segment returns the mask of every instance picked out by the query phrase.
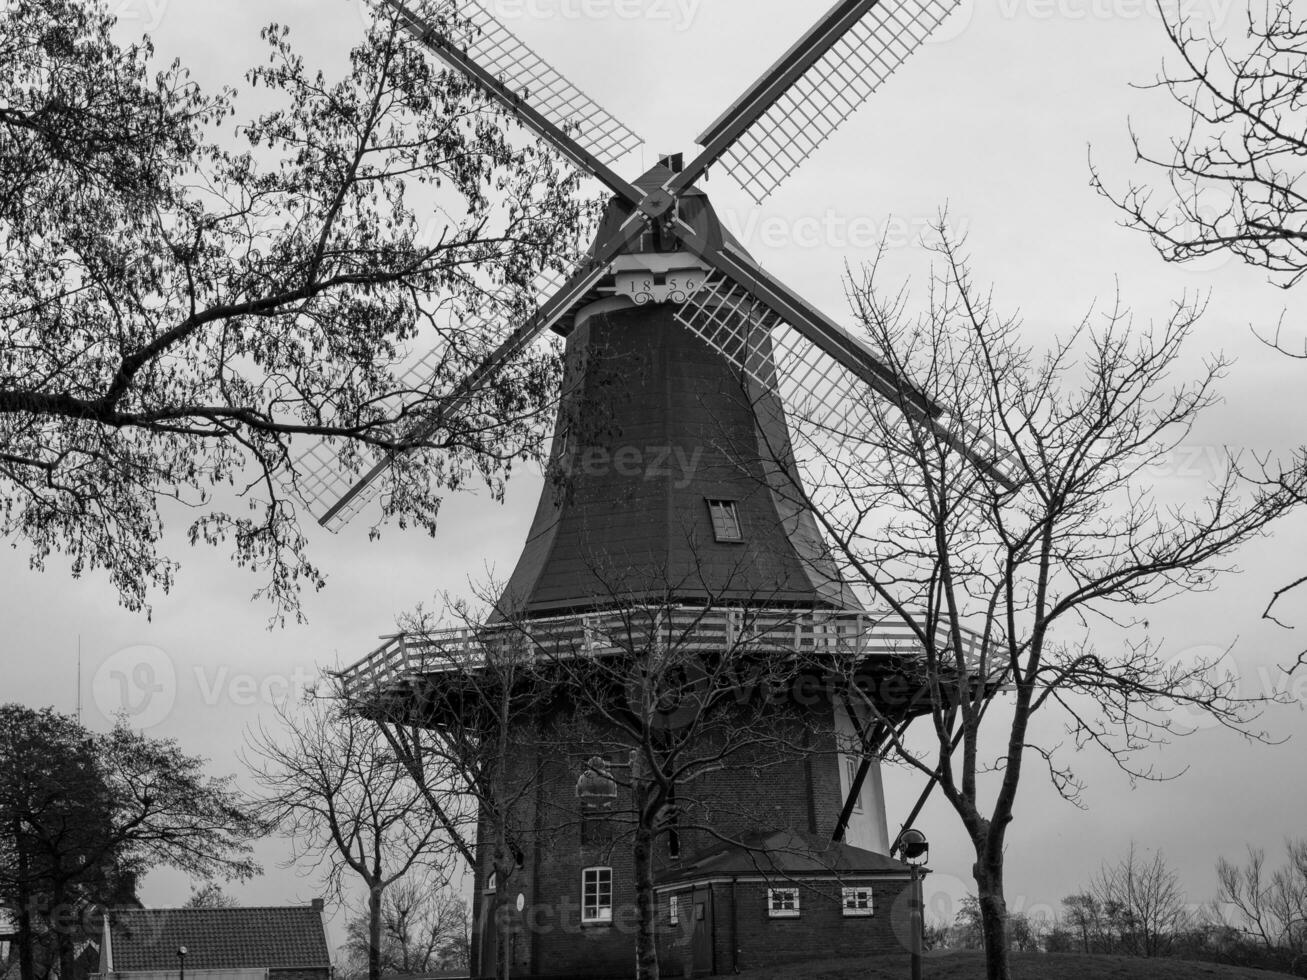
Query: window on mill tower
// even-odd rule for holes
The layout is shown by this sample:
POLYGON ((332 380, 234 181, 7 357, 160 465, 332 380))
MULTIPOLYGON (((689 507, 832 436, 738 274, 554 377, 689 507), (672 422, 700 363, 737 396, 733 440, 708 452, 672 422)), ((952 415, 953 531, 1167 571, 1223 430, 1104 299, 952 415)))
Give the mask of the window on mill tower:
POLYGON ((741 542, 743 538, 736 501, 727 500, 711 500, 707 501, 710 512, 715 539, 719 542, 741 542))

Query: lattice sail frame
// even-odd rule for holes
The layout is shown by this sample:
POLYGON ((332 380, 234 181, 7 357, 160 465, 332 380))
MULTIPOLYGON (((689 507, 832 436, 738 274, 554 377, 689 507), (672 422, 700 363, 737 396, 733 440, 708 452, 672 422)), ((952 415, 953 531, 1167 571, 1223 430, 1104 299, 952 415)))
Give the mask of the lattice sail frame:
POLYGON ((421 23, 420 17, 435 18, 443 27, 447 41, 463 51, 487 71, 586 149, 607 164, 613 164, 642 145, 643 139, 618 120, 546 62, 475 0, 430 0, 417 11, 401 0, 383 1, 415 23, 421 23))
MULTIPOLYGON (((346 497, 358 481, 359 476, 381 460, 382 454, 360 453, 357 465, 344 466, 336 440, 323 438, 316 441, 292 463, 292 472, 299 474, 295 491, 298 498, 314 513, 325 513, 338 501, 346 497)), ((398 379, 398 390, 407 393, 428 392, 433 386, 437 367, 444 354, 444 348, 437 346, 406 368, 398 379)), ((326 525, 331 531, 338 531, 376 498, 382 481, 374 480, 352 498, 326 525)), ((505 322, 504 312, 512 308, 509 293, 501 292, 492 295, 493 312, 467 320, 465 329, 478 333, 487 332, 505 322)), ((542 274, 534 281, 532 290, 537 309, 563 286, 564 278, 559 272, 551 271, 542 274)), ((396 393, 381 402, 383 409, 400 410, 406 396, 396 393)))
MULTIPOLYGON (((838 469, 841 459, 865 468, 870 462, 861 451, 876 440, 878 431, 888 437, 887 427, 907 426, 909 421, 857 376, 789 324, 786 320, 729 277, 716 273, 674 313, 676 320, 768 392, 777 393, 786 410, 791 436, 803 435, 801 441, 811 450, 799 464, 815 478, 815 485, 827 485, 816 471, 838 469), (900 417, 887 423, 884 413, 887 409, 900 417)), ((983 446, 1000 468, 1006 456, 991 439, 947 413, 933 422, 940 427, 954 429, 971 443, 983 446)), ((883 478, 896 465, 891 453, 877 452, 875 466, 883 478)), ((892 477, 907 484, 913 477, 900 471, 892 477)))
MULTIPOLYGON (((881 86, 963 0, 879 0, 727 148, 721 160, 760 203, 881 86)), ((609 165, 643 144, 641 139, 545 62, 475 0, 424 0, 418 13, 404 0, 375 0, 397 11, 438 56, 455 67, 460 55, 473 60, 502 90, 499 100, 510 108, 518 98, 560 131, 553 141, 570 141, 592 155, 592 163, 572 157, 595 173, 596 160, 609 165), (438 29, 425 19, 434 16, 438 29)), ((722 354, 739 363, 755 380, 820 427, 836 430, 835 419, 848 426, 850 409, 857 405, 870 417, 867 385, 730 279, 718 276, 678 314, 678 319, 722 354), (748 314, 732 318, 710 315, 709 310, 747 310, 748 314), (750 347, 757 337, 770 338, 766 345, 750 347)), ((337 530, 377 496, 376 480, 350 498, 360 466, 341 471, 339 453, 320 441, 296 459, 302 469, 300 495, 314 507, 343 498, 349 500, 326 525, 337 530)), ((420 390, 423 377, 430 378, 441 352, 437 349, 412 366, 402 378, 407 390, 420 390)), ((483 317, 468 324, 484 330, 491 322, 483 317)), ((557 289, 558 280, 541 284, 540 290, 557 289)))
POLYGON ((758 204, 763 202, 893 75, 964 0, 881 0, 745 132, 723 156, 723 165, 758 204))

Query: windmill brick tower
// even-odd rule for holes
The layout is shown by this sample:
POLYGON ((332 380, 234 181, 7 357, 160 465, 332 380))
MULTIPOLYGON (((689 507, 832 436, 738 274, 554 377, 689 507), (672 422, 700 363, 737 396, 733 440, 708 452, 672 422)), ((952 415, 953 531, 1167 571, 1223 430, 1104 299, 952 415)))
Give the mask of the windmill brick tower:
MULTIPOLYGON (((705 658, 731 657, 745 635, 774 653, 851 658, 874 672, 909 678, 901 638, 860 607, 827 553, 789 448, 786 396, 843 412, 870 389, 983 468, 991 465, 940 407, 913 389, 844 331, 756 265, 723 228, 698 181, 721 161, 760 202, 918 47, 957 0, 842 0, 698 140, 703 151, 687 165, 673 155, 632 183, 611 169, 639 141, 475 5, 444 0, 418 12, 399 0, 385 0, 416 36, 614 194, 595 242, 578 268, 475 374, 483 381, 547 329, 566 337, 567 370, 546 483, 524 549, 492 617, 481 630, 412 642, 400 637, 342 675, 351 698, 385 693, 407 723, 439 727, 443 715, 412 692, 442 688, 432 651, 457 646, 466 657, 492 657, 497 635, 523 634, 540 647, 565 645, 594 664, 639 658, 639 645, 612 639, 629 630, 633 611, 657 611, 648 639, 662 629, 705 658)), ((659 836, 654 856, 660 957, 666 971, 705 976, 798 957, 860 955, 900 949, 907 866, 893 858, 878 763, 890 727, 912 720, 912 702, 881 706, 874 719, 834 695, 775 708, 774 728, 800 725, 826 739, 812 751, 722 769, 692 829, 659 836)), ((616 791, 622 758, 593 759, 589 743, 567 752, 544 737, 548 719, 533 710, 511 720, 513 753, 506 775, 520 810, 511 875, 495 875, 490 829, 483 815, 475 859, 474 974, 487 977, 505 959, 516 976, 630 976, 632 935, 622 916, 637 904, 633 859, 587 804, 616 791)), ((322 469, 318 486, 324 524, 338 524, 362 507, 388 470, 385 459, 353 484, 322 469)), ((458 411, 470 395, 472 384, 448 397, 445 412, 458 411)), ((590 736, 606 741, 602 719, 590 736)))

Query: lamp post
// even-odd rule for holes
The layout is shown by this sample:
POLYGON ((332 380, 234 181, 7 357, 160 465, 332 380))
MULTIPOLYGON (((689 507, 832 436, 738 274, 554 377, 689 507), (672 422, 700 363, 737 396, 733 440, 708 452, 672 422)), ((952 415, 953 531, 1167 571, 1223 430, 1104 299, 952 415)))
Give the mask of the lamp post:
POLYGON ((911 896, 909 906, 910 910, 911 980, 922 980, 922 954, 924 923, 923 918, 922 871, 929 858, 929 844, 925 836, 919 831, 910 828, 899 837, 898 846, 911 870, 911 896))
POLYGON ((179 964, 179 980, 185 980, 185 958, 188 952, 187 946, 178 946, 177 953, 179 964))

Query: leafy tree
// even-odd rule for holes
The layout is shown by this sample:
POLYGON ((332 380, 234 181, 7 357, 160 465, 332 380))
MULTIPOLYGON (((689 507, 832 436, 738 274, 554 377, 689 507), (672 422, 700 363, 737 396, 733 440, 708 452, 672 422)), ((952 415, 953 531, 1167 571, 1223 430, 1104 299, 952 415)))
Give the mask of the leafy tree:
MULTIPOLYGON (((875 268, 851 290, 868 340, 894 373, 947 412, 925 425, 911 404, 850 393, 837 433, 821 420, 796 419, 796 450, 814 475, 810 493, 796 484, 792 494, 816 514, 853 582, 868 591, 923 652, 917 680, 931 709, 924 729, 891 735, 891 751, 935 783, 961 820, 975 851, 975 870, 990 980, 1010 977, 1003 860, 1024 774, 1041 763, 1061 794, 1075 800, 1080 783, 1053 743, 1041 742, 1035 720, 1055 711, 1062 716, 1076 745, 1102 747, 1121 768, 1145 779, 1169 774, 1135 762, 1138 753, 1190 730, 1182 719, 1196 713, 1254 739, 1260 698, 1243 699, 1218 662, 1172 663, 1148 633, 1147 608, 1172 596, 1210 589, 1237 549, 1294 508, 1301 474, 1265 471, 1262 486, 1248 484, 1234 457, 1189 499, 1163 497, 1148 475, 1180 443, 1215 397, 1224 364, 1215 359, 1189 383, 1173 377, 1202 309, 1178 303, 1165 323, 1137 331, 1119 303, 1097 326, 1086 319, 1041 353, 1022 341, 1018 322, 1001 316, 971 278, 959 245, 941 229, 927 304, 915 317, 903 290, 882 291, 875 268), (979 448, 1003 477, 953 450, 960 441, 979 448)), ((894 728, 886 708, 870 695, 862 703, 875 720, 894 728)))
POLYGON ((182 907, 190 909, 232 908, 238 905, 235 899, 225 893, 217 882, 210 881, 197 888, 192 884, 190 895, 182 907))
POLYGON ((72 719, 48 709, 37 711, 16 705, 0 706, 0 767, 7 775, 0 789, 0 897, 15 910, 22 980, 36 978, 34 944, 37 934, 50 937, 63 976, 71 976, 81 912, 91 904, 105 901, 118 890, 122 873, 138 874, 162 864, 202 877, 248 878, 259 870, 250 858, 251 840, 263 835, 264 825, 249 816, 230 779, 206 776, 202 759, 186 755, 174 741, 149 738, 120 725, 104 735, 92 733, 72 719))
POLYGON ((123 47, 105 5, 65 0, 17 0, 0 6, 0 532, 27 542, 37 569, 56 551, 69 557, 74 575, 102 568, 128 608, 141 608, 152 588, 169 588, 177 564, 161 550, 165 501, 179 501, 199 513, 189 527, 190 542, 227 543, 236 562, 266 570, 265 591, 281 617, 296 609, 300 587, 323 582, 307 555, 296 499, 308 474, 293 462, 312 440, 327 438, 327 453, 349 473, 371 464, 370 452, 417 445, 386 478, 388 512, 432 530, 443 492, 480 477, 499 492, 513 458, 531 451, 557 374, 552 350, 523 355, 458 414, 424 426, 531 300, 529 285, 540 270, 565 264, 589 210, 575 200, 576 178, 531 140, 513 140, 471 86, 433 65, 392 19, 382 19, 358 42, 338 79, 308 69, 282 26, 263 31, 268 55, 244 79, 274 106, 262 115, 241 117, 234 88, 203 92, 181 64, 158 65, 148 38, 123 47), (433 349, 424 372, 408 377, 400 370, 414 349, 433 349))

